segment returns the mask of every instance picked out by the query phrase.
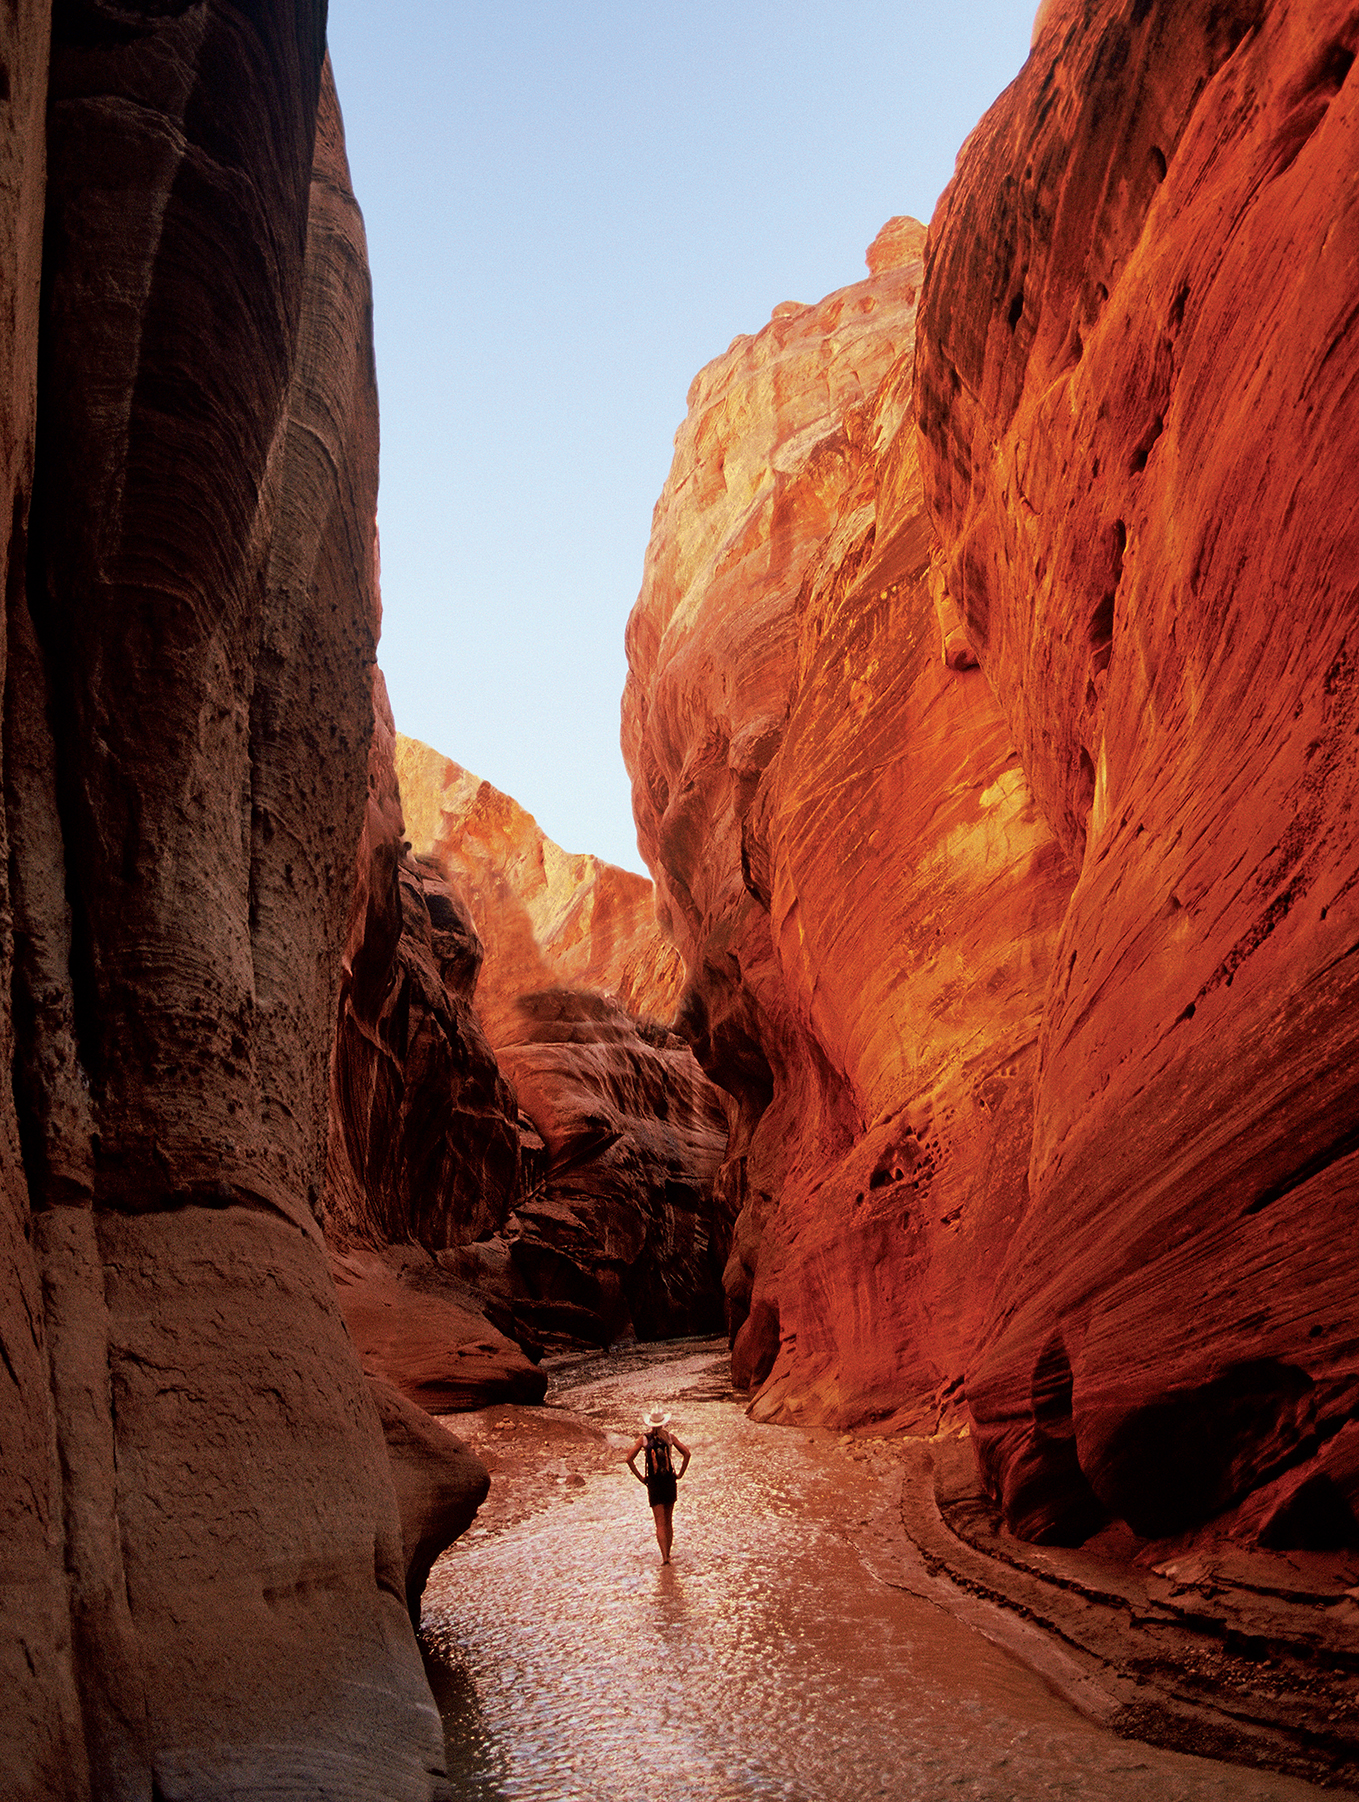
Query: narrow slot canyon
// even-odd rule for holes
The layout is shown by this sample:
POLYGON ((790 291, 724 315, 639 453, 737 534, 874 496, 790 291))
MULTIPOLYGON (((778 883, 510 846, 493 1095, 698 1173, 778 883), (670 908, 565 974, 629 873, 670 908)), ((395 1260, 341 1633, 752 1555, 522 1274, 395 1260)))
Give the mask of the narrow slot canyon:
POLYGON ((5 1529, 0 1792, 17 1802, 855 1802, 864 1797, 1270 1802, 1359 1789, 1359 655, 1359 84, 1354 0, 1043 0, 1026 63, 969 136, 929 222, 893 215, 868 245, 863 279, 752 321, 693 377, 628 624, 620 734, 644 876, 558 844, 503 790, 401 728, 381 667, 374 296, 320 0, 18 0, 1 22, 7 489, 0 1123, 0 1513, 5 1529), (656 1408, 689 1447, 666 1565, 625 1457, 656 1408))

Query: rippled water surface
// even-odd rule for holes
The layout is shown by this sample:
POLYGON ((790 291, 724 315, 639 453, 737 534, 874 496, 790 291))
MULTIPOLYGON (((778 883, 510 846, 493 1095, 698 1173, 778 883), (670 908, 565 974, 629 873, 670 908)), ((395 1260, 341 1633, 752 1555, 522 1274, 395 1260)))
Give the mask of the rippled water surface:
POLYGON ((458 1543, 437 1565, 426 1596, 423 1635, 446 1730, 454 1796, 465 1802, 860 1802, 860 1798, 1084 1798, 1126 1802, 1275 1802, 1324 1794, 1301 1782, 1123 1742, 1081 1719, 1024 1667, 940 1608, 878 1580, 858 1551, 892 1522, 891 1474, 849 1460, 823 1436, 753 1425, 723 1391, 724 1358, 708 1344, 581 1365, 555 1398, 630 1440, 642 1409, 659 1396, 675 1409, 674 1427, 695 1453, 675 1510, 674 1563, 661 1567, 645 1493, 619 1463, 569 1487, 558 1470, 541 1478, 548 1505, 529 1519, 458 1543))

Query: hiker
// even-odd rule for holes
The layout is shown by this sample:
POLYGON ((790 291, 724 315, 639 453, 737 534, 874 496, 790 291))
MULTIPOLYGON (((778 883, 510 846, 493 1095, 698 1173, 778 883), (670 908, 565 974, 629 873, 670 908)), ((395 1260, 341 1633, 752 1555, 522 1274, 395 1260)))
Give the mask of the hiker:
POLYGON ((644 1416, 644 1434, 636 1440, 627 1457, 628 1468, 638 1480, 645 1483, 656 1524, 656 1534, 663 1564, 669 1564, 673 1536, 672 1515, 677 1493, 677 1480, 683 1477, 691 1458, 690 1449, 667 1429, 671 1415, 653 1409, 644 1416), (672 1447, 680 1453, 682 1460, 678 1472, 673 1468, 672 1447), (645 1451, 645 1474, 638 1470, 634 1459, 645 1451))

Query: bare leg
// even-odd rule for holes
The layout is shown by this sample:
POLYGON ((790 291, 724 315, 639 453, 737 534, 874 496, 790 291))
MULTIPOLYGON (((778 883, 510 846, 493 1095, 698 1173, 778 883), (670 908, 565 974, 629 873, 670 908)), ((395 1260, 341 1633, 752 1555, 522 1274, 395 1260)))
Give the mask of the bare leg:
POLYGON ((658 1504, 653 1506, 653 1514, 655 1519, 657 1540, 662 1556, 663 1565, 670 1563, 670 1553, 673 1542, 673 1531, 672 1520, 673 1504, 658 1504))

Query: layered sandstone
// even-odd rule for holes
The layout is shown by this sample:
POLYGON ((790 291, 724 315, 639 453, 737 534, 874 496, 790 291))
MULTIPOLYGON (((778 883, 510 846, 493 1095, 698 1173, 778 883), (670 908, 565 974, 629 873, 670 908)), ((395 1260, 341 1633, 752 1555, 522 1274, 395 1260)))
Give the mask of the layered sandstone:
POLYGON ((477 987, 477 1011, 495 1045, 514 1035, 519 997, 556 986, 613 995, 634 1014, 669 1020, 683 983, 682 961, 657 924, 652 882, 590 854, 569 854, 547 837, 517 801, 422 742, 397 734, 395 764, 410 844, 415 854, 432 860, 468 907, 483 945, 484 960, 477 987))
POLYGON ((407 1614, 401 1528, 379 1422, 339 1313, 318 1221, 327 1115, 327 1062, 372 722, 377 417, 362 228, 349 183, 318 5, 113 7, 94 1, 60 9, 48 86, 46 9, 21 4, 0 27, 7 100, 3 141, 8 404, 0 454, 10 498, 4 722, 5 940, 3 1133, 6 1567, 0 1761, 12 1797, 221 1796, 323 1788, 333 1796, 428 1797, 442 1751, 407 1614))
POLYGON ((396 738, 382 677, 376 675, 375 728, 369 763, 367 799, 342 976, 332 1076, 327 1211, 327 1235, 337 1247, 352 1241, 372 1246, 411 1240, 435 1251, 480 1238, 502 1227, 521 1186, 517 1098, 499 1069, 472 1003, 484 959, 482 943, 466 907, 435 866, 410 853, 394 757, 396 738))
POLYGON ((1079 869, 1040 1036, 1029 1201, 966 1380, 983 1463, 1012 1523, 1026 1534, 1074 1537, 1109 1512, 1146 1534, 1179 1533, 1241 1504, 1240 1530, 1284 1546, 1358 1538, 1359 1482, 1351 1443, 1359 1384, 1352 1316, 1356 1266, 1356 802, 1359 378, 1353 299, 1359 288, 1359 8, 1329 0, 1286 6, 1055 2, 1042 8, 1030 63, 969 140, 932 227, 916 385, 928 497, 943 543, 946 577, 1047 821, 1079 869))
MULTIPOLYGON (((493 1324, 474 1285, 448 1293, 436 1256, 500 1232, 521 1192, 523 1133, 514 1088, 504 1079, 472 1004, 484 952, 469 913, 431 861, 411 855, 394 761, 396 738, 383 678, 374 671, 374 730, 368 765, 368 789, 343 963, 332 1059, 325 1221, 332 1268, 345 1321, 366 1373, 432 1413, 506 1400, 540 1402, 547 1382, 516 1341, 493 1324)), ((491 1304, 500 1324, 514 1331, 513 1315, 491 1304)))
POLYGON ((712 1185, 728 1137, 726 1108, 684 1041, 661 1022, 672 1013, 682 973, 677 953, 658 930, 650 882, 591 856, 568 854, 548 839, 515 801, 418 741, 397 738, 396 764, 412 854, 464 901, 484 953, 475 993, 475 1010, 526 1119, 524 1180, 501 1232, 459 1234, 462 1251, 439 1250, 438 1266, 472 1293, 496 1324, 531 1346, 557 1342, 606 1343, 632 1330, 645 1339, 721 1329, 721 1277, 730 1239, 731 1213, 712 1185))
POLYGON ((971 137, 932 229, 914 376, 911 338, 920 238, 896 222, 870 254, 871 280, 808 309, 786 306, 696 379, 630 627, 624 734, 641 842, 690 975, 679 1020, 742 1114, 724 1180, 743 1204, 728 1276, 736 1372, 767 1417, 932 1422, 959 1407, 1011 1527, 1034 1538, 1079 1540, 1113 1516, 1153 1540, 1212 1527, 1281 1548, 1359 1542, 1352 1248, 1355 700, 1351 672, 1359 543, 1349 504, 1358 429, 1352 315, 1356 273, 1354 7, 1045 6, 1027 70, 971 137))
POLYGON ((419 1626, 421 1599, 435 1559, 470 1526, 491 1486, 487 1466, 461 1440, 385 1380, 370 1375, 368 1384, 382 1423, 400 1516, 405 1566, 407 1604, 413 1625, 419 1626))
POLYGON ((654 525, 642 592, 629 625, 623 733, 642 848, 657 877, 658 906, 690 970, 680 1018, 708 1072, 738 1100, 740 1124, 722 1182, 742 1209, 726 1282, 737 1380, 762 1386, 756 1410, 775 1419, 936 1421, 949 1409, 999 1261, 1024 1205, 1034 1038, 1071 873, 1035 807, 1001 713, 951 619, 940 622, 909 396, 924 229, 895 219, 869 251, 871 278, 808 308, 785 303, 759 335, 740 339, 696 379, 654 525))

